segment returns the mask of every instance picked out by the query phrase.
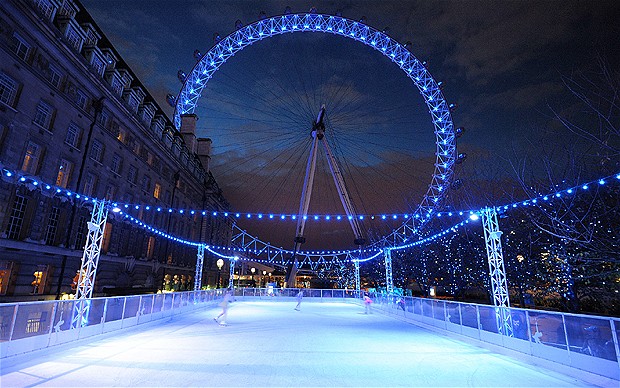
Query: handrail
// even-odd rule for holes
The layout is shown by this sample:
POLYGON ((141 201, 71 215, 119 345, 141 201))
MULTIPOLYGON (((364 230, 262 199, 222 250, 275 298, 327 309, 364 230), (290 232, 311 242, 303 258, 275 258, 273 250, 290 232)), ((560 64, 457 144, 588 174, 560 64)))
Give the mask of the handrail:
MULTIPOLYGON (((379 293, 370 293, 372 304, 371 310, 461 336, 513 350, 535 358, 543 359, 620 381, 620 353, 618 340, 620 336, 620 318, 517 308, 507 308, 515 326, 512 336, 503 335, 497 326, 495 306, 415 297, 404 297, 379 293)), ((71 329, 71 321, 75 300, 41 301, 0 304, 0 359, 147 323, 209 306, 215 306, 223 296, 225 289, 206 290, 98 298, 87 299, 90 304, 89 315, 83 326, 71 329)), ((304 299, 315 302, 329 301, 362 304, 361 291, 343 289, 304 289, 304 299)), ((264 301, 291 301, 300 289, 258 288, 237 288, 234 293, 237 300, 259 298, 264 301)))

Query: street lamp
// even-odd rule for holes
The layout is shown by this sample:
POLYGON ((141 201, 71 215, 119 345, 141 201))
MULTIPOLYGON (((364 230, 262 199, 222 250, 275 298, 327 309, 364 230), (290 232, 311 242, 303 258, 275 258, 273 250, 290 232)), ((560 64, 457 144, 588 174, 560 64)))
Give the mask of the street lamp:
MULTIPOLYGON (((252 282, 254 282, 254 273, 256 272, 256 268, 252 267, 251 269, 252 277, 252 282)), ((252 285, 255 287, 255 284, 252 285)))
POLYGON ((265 289, 266 287, 265 276, 267 272, 264 269, 262 272, 263 276, 262 278, 264 285, 265 289))
POLYGON ((224 264, 223 258, 222 260, 221 258, 216 261, 216 264, 218 268, 218 275, 216 284, 216 288, 220 288, 221 274, 221 270, 224 264))
POLYGON ((524 308, 525 304, 523 292, 522 281, 523 283, 523 263, 525 259, 523 255, 519 254, 516 257, 516 258, 519 264, 518 277, 518 281, 519 295, 521 308, 524 308))

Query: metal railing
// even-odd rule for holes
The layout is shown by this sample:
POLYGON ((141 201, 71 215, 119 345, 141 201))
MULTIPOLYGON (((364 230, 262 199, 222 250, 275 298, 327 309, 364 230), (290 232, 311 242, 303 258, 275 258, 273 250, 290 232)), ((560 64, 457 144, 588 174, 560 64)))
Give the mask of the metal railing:
MULTIPOLYGON (((425 298, 390 296, 383 294, 370 294, 372 301, 371 311, 379 312, 412 322, 506 348, 534 357, 547 360, 616 380, 620 380, 620 353, 618 339, 620 335, 620 318, 573 314, 527 309, 509 308, 513 323, 513 336, 503 336, 497 326, 496 311, 494 306, 425 298)), ((222 297, 225 289, 156 294, 88 299, 90 306, 88 318, 81 327, 71 329, 71 322, 75 300, 32 302, 0 304, 0 359, 52 346, 131 327, 216 304, 222 297)), ((361 292, 353 290, 331 289, 304 289, 304 299, 311 302, 330 302, 362 304, 361 292)), ((300 289, 256 288, 239 288, 234 290, 237 300, 256 299, 267 301, 292 301, 300 289)))

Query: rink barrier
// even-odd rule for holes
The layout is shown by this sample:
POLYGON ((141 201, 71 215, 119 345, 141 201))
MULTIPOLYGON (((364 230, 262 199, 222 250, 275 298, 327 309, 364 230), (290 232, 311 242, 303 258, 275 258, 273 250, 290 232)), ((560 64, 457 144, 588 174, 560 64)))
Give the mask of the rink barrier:
POLYGON ((418 323, 442 332, 464 336, 477 341, 514 351, 530 357, 534 361, 540 359, 615 380, 620 380, 620 353, 618 340, 620 336, 620 318, 516 308, 507 308, 512 317, 514 333, 512 337, 504 335, 497 328, 496 310, 494 306, 427 298, 390 296, 379 294, 372 294, 372 309, 412 323, 418 323))
POLYGON ((150 323, 211 305, 216 305, 221 300, 225 289, 208 290, 151 294, 87 299, 90 303, 88 318, 84 325, 76 328, 71 327, 72 316, 76 300, 43 301, 0 304, 0 359, 18 355, 99 335, 150 323))
MULTIPOLYGON (((564 313, 529 309, 509 308, 513 320, 514 336, 510 337, 501 334, 497 327, 496 314, 493 306, 426 298, 391 296, 372 293, 372 310, 411 322, 518 352, 531 357, 545 360, 620 381, 620 363, 618 339, 620 335, 620 318, 564 313)), ((0 359, 51 347, 145 324, 218 304, 225 290, 219 289, 90 299, 90 309, 87 322, 82 327, 70 328, 75 300, 46 301, 0 304, 0 359)), ((281 302, 294 301, 299 289, 236 288, 235 300, 255 300, 281 302)), ((329 302, 362 304, 360 292, 352 290, 316 289, 304 289, 304 302, 329 302)))

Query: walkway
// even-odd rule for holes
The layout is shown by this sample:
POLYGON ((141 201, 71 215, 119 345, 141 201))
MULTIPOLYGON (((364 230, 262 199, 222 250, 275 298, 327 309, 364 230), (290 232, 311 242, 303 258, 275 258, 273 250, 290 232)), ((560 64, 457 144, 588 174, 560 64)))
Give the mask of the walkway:
POLYGON ((163 387, 240 386, 263 387, 528 387, 583 387, 587 384, 554 372, 546 371, 377 313, 365 315, 362 307, 350 304, 304 302, 299 312, 293 310, 295 302, 272 303, 257 301, 231 303, 227 327, 218 326, 212 319, 219 311, 213 308, 182 316, 177 316, 156 326, 140 327, 67 348, 46 351, 18 364, 2 366, 0 381, 2 387, 42 386, 49 387, 163 387))

